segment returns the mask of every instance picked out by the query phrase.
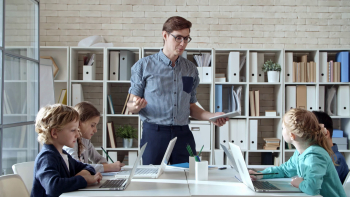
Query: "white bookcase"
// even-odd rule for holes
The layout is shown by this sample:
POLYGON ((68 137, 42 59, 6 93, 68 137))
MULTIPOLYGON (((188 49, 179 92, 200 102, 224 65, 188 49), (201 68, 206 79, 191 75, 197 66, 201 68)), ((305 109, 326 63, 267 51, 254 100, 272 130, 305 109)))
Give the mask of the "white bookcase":
MULTIPOLYGON (((340 83, 320 82, 319 55, 320 52, 328 52, 328 59, 334 59, 336 53, 343 50, 328 49, 322 50, 310 50, 304 49, 300 50, 276 49, 222 49, 200 48, 186 48, 187 59, 197 64, 192 55, 203 53, 211 53, 211 67, 212 75, 211 82, 200 82, 197 91, 197 99, 204 109, 211 112, 215 112, 215 85, 220 84, 224 86, 242 86, 242 94, 241 101, 242 115, 232 118, 245 121, 245 127, 236 132, 243 132, 247 146, 242 150, 247 164, 250 168, 264 168, 271 165, 261 165, 261 160, 266 152, 278 157, 280 163, 284 162, 289 159, 295 150, 286 149, 284 141, 282 137, 282 119, 283 115, 286 111, 285 100, 286 102, 286 87, 299 85, 316 86, 316 95, 320 94, 319 93, 319 87, 324 86, 328 87, 335 86, 350 86, 350 83, 340 83), (312 61, 316 62, 316 82, 312 83, 305 83, 286 82, 285 57, 285 52, 293 52, 293 60, 304 54, 308 54, 308 61, 312 61), (248 79, 251 72, 249 65, 250 54, 255 52, 264 54, 264 62, 269 59, 279 63, 282 67, 280 74, 280 81, 277 83, 268 83, 266 73, 265 73, 265 82, 252 82, 248 79), (215 82, 215 73, 227 73, 228 57, 230 52, 239 52, 241 57, 245 56, 246 62, 240 72, 240 82, 215 82), (260 116, 249 116, 249 90, 260 90, 260 116), (249 137, 249 120, 258 120, 258 150, 250 150, 248 145, 249 137), (281 139, 280 150, 266 150, 262 149, 265 137, 273 137, 281 139), (265 117, 265 110, 276 110, 277 116, 270 117, 265 117)), ((109 53, 112 51, 119 51, 126 50, 132 52, 135 56, 135 62, 142 58, 159 52, 160 48, 116 47, 107 48, 95 47, 91 48, 73 47, 41 47, 40 52, 41 56, 52 56, 59 67, 60 72, 55 80, 55 91, 56 99, 62 89, 68 89, 68 104, 70 105, 72 101, 72 84, 82 84, 83 89, 84 99, 93 103, 101 113, 101 119, 98 127, 98 131, 91 140, 95 147, 99 150, 101 146, 110 152, 118 151, 118 155, 125 155, 130 151, 139 151, 140 140, 142 135, 142 124, 138 115, 127 115, 121 114, 128 92, 130 85, 130 80, 109 80, 109 53), (117 148, 111 148, 109 145, 109 138, 106 124, 111 121, 114 121, 115 129, 119 125, 129 124, 138 129, 138 139, 134 140, 132 148, 127 149, 123 148, 122 139, 117 138, 117 148), (83 58, 89 53, 96 53, 96 80, 88 81, 83 80, 83 58), (115 114, 110 114, 110 107, 108 101, 108 95, 111 95, 115 112, 115 114)), ((208 160, 210 164, 215 164, 214 153, 220 146, 216 143, 215 134, 218 129, 211 123, 208 129, 211 136, 204 136, 210 138, 210 146, 202 152, 204 160, 208 160)), ((349 136, 350 132, 350 110, 348 116, 332 116, 334 123, 334 127, 341 129, 349 136)), ((340 150, 344 155, 349 165, 350 163, 350 150, 340 150)), ((315 106, 319 106, 319 98, 316 96, 315 106)))

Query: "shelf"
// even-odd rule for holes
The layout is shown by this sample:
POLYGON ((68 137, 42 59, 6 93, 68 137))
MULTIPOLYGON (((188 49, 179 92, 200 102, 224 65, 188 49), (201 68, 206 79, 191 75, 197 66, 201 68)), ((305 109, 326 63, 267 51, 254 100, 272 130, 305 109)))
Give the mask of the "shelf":
POLYGON ((295 152, 297 150, 295 149, 288 149, 284 150, 284 152, 295 152))
POLYGON ((65 80, 54 80, 55 83, 67 83, 69 81, 65 80))
POLYGON ((106 150, 113 151, 138 151, 138 148, 106 148, 106 150))
POLYGON ((129 79, 128 81, 118 80, 119 81, 108 80, 107 83, 126 83, 130 84, 130 83, 129 79))
POLYGON ((262 82, 249 82, 249 85, 281 85, 282 83, 281 82, 277 83, 262 82))
POLYGON ((3 114, 4 117, 24 117, 31 116, 35 116, 35 114, 3 114))
POLYGON ((201 82, 198 84, 210 85, 213 83, 211 82, 201 82))
POLYGON ((215 84, 228 85, 245 85, 249 83, 245 82, 215 82, 215 84))
POLYGON ((350 116, 329 116, 333 119, 340 119, 345 118, 343 119, 350 118, 350 116))
POLYGON ((26 151, 29 149, 27 148, 3 148, 3 151, 26 151))
MULTIPOLYGON (((26 83, 30 81, 26 80, 6 80, 3 82, 8 83, 26 83)), ((34 81, 33 80, 33 82, 34 82, 34 81)))
POLYGON ((288 85, 316 85, 316 83, 314 82, 286 82, 283 84, 288 85))
POLYGON ((247 118, 247 116, 233 116, 235 117, 231 117, 230 119, 234 119, 243 118, 247 118))
POLYGON ((246 152, 281 152, 281 150, 268 150, 261 149, 257 150, 249 150, 246 152))
POLYGON ((319 82, 320 85, 350 85, 350 83, 348 82, 319 82))
POLYGON ((102 80, 94 80, 88 81, 84 80, 86 81, 82 80, 71 80, 71 83, 101 83, 104 81, 102 80))
POLYGON ((281 118, 281 116, 249 116, 249 119, 277 119, 281 118))
POLYGON ((339 152, 350 153, 350 150, 338 150, 339 152))

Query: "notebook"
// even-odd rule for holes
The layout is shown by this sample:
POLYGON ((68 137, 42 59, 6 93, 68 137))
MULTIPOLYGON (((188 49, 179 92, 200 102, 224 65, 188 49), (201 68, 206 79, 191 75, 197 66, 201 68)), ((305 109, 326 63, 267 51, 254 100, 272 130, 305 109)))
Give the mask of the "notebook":
POLYGON ((98 191, 111 190, 120 191, 125 190, 130 183, 132 178, 133 178, 134 174, 142 156, 147 145, 147 143, 143 145, 140 151, 140 153, 135 162, 131 171, 130 176, 126 179, 115 179, 103 180, 99 183, 97 183, 95 184, 79 190, 90 191, 98 191))
MULTIPOLYGON (((241 178, 239 181, 244 183, 247 187, 256 192, 262 193, 266 192, 267 193, 302 193, 299 189, 292 186, 289 181, 252 181, 251 179, 242 154, 240 147, 232 143, 229 143, 232 154, 238 169, 238 172, 241 178)), ((230 162, 233 163, 233 161, 230 162)))
MULTIPOLYGON (((134 178, 158 178, 164 171, 167 165, 172 152, 177 139, 177 137, 174 137, 169 143, 166 151, 160 166, 159 167, 149 168, 137 168, 137 169, 134 175, 134 178)), ((130 170, 126 170, 122 171, 116 175, 114 176, 117 178, 127 178, 130 174, 130 170)))

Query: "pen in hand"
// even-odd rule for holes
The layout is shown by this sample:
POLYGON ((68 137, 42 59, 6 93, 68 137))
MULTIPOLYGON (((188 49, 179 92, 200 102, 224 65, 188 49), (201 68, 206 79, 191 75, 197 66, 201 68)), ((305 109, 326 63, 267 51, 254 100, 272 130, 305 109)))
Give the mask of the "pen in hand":
POLYGON ((113 164, 114 162, 112 159, 107 153, 104 149, 105 148, 101 147, 102 150, 107 156, 111 161, 113 164))
POLYGON ((249 174, 254 176, 263 175, 268 175, 279 174, 277 173, 266 173, 262 174, 249 174))

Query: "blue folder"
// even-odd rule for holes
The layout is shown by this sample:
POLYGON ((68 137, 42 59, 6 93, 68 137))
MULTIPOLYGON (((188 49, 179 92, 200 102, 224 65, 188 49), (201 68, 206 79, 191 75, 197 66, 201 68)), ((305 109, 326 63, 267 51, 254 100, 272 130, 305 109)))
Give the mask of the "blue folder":
POLYGON ((221 112, 223 111, 222 102, 222 87, 223 89, 222 85, 215 85, 215 112, 221 112))
POLYGON ((343 131, 338 129, 333 129, 333 133, 332 138, 340 138, 345 137, 343 135, 343 131))
POLYGON ((348 72, 350 71, 349 66, 349 52, 347 51, 343 52, 340 52, 336 54, 336 61, 341 63, 341 82, 350 82, 349 77, 350 73, 348 72))

